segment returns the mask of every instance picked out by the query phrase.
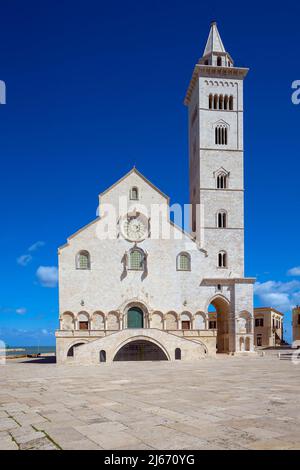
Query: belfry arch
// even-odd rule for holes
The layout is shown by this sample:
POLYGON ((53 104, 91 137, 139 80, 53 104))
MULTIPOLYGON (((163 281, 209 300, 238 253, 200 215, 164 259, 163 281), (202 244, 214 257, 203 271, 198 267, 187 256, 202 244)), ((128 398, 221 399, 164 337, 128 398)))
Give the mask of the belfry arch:
POLYGON ((214 318, 216 323, 217 338, 216 339, 216 353, 230 353, 229 338, 229 322, 230 304, 227 299, 222 296, 215 296, 210 302, 208 309, 208 316, 214 318))

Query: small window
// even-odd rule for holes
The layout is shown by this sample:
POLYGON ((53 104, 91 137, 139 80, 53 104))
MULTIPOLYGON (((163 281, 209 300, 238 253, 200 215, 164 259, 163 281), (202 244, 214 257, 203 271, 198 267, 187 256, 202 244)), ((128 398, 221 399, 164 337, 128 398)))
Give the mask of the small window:
POLYGON ((180 253, 177 258, 177 270, 182 271, 190 271, 191 269, 191 262, 190 255, 187 253, 180 253))
POLYGON ((142 251, 138 249, 132 249, 129 254, 129 269, 134 270, 143 270, 144 268, 144 255, 142 251))
POLYGON ((216 321, 214 320, 210 320, 209 323, 209 329, 216 329, 216 321))
POLYGON ((139 199, 139 195, 138 188, 136 187, 132 187, 130 191, 130 199, 133 200, 137 200, 139 199))
POLYGON ((218 255, 218 267, 222 268, 226 268, 227 266, 227 255, 225 251, 220 251, 218 255))
POLYGON ((222 64, 222 59, 219 55, 217 58, 217 66, 221 66, 222 64))
POLYGON ((180 348, 176 348, 175 351, 175 360, 181 360, 181 350, 180 348))
POLYGON ((217 227, 220 228, 226 228, 227 226, 227 215, 225 211, 219 211, 217 215, 217 227))
POLYGON ((212 109, 213 105, 213 96, 211 93, 209 96, 209 109, 212 109))
POLYGON ((79 269, 90 269, 90 257, 89 252, 84 250, 85 251, 81 251, 77 254, 76 261, 76 268, 79 269))
POLYGON ((191 326, 190 321, 183 320, 181 323, 182 325, 182 330, 190 330, 191 328, 191 326))
POLYGON ((106 362, 106 352, 105 350, 101 350, 100 353, 100 362, 106 362))
POLYGON ((231 95, 229 99, 229 110, 233 110, 233 96, 231 95))
POLYGON ((255 321, 255 327, 262 327, 264 326, 264 322, 263 318, 256 318, 255 321))
POLYGON ((89 328, 89 322, 87 321, 79 321, 79 330, 88 330, 89 328))

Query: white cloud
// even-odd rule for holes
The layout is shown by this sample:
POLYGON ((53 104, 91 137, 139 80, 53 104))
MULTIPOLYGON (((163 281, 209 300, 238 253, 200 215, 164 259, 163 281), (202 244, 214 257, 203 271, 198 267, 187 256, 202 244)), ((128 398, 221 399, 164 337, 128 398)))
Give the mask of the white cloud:
POLYGON ((43 287, 47 287, 50 288, 56 287, 58 280, 58 271, 57 267, 53 266, 41 266, 37 269, 36 274, 38 279, 40 283, 43 287))
POLYGON ((17 258, 17 263, 22 266, 27 266, 32 260, 32 256, 29 254, 25 254, 20 256, 17 258))
POLYGON ((300 266, 298 266, 293 268, 292 268, 288 270, 287 275, 292 276, 300 276, 300 266))
POLYGON ((28 251, 31 252, 35 251, 44 246, 45 244, 45 242, 43 241, 38 241, 36 242, 28 248, 28 251))
POLYGON ((262 283, 256 282, 254 286, 254 292, 264 306, 268 306, 284 311, 290 311, 296 304, 300 302, 300 281, 294 280, 288 282, 274 281, 270 280, 262 283))
POLYGON ((24 315, 27 311, 27 309, 23 307, 19 308, 16 309, 16 313, 20 315, 24 315))
MULTIPOLYGON (((26 266, 31 262, 33 258, 31 254, 27 253, 25 253, 17 258, 17 263, 22 266, 26 266)), ((43 241, 38 241, 29 247, 27 251, 29 252, 33 252, 45 245, 45 242, 43 241)))

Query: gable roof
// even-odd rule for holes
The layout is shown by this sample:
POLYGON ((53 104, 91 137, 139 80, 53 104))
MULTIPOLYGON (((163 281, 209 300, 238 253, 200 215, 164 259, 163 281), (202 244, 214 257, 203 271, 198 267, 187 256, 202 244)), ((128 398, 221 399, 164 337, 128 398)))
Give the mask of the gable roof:
POLYGON ((135 166, 131 169, 131 170, 122 177, 108 188, 106 190, 99 194, 100 197, 107 193, 108 192, 119 184, 129 176, 133 173, 134 173, 142 179, 145 183, 149 185, 157 192, 169 202, 170 200, 169 196, 168 196, 164 193, 149 180, 140 172, 139 172, 135 166))

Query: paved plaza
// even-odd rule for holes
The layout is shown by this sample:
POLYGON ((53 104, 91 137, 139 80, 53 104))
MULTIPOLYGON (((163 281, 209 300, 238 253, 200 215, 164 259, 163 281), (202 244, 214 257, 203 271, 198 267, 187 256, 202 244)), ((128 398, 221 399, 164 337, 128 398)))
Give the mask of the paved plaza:
POLYGON ((275 355, 254 358, 221 356, 192 363, 176 362, 151 362, 100 364, 96 366, 79 367, 70 365, 60 366, 38 360, 9 360, 6 365, 0 367, 0 449, 183 449, 300 449, 300 367, 288 361, 281 361, 275 355))

